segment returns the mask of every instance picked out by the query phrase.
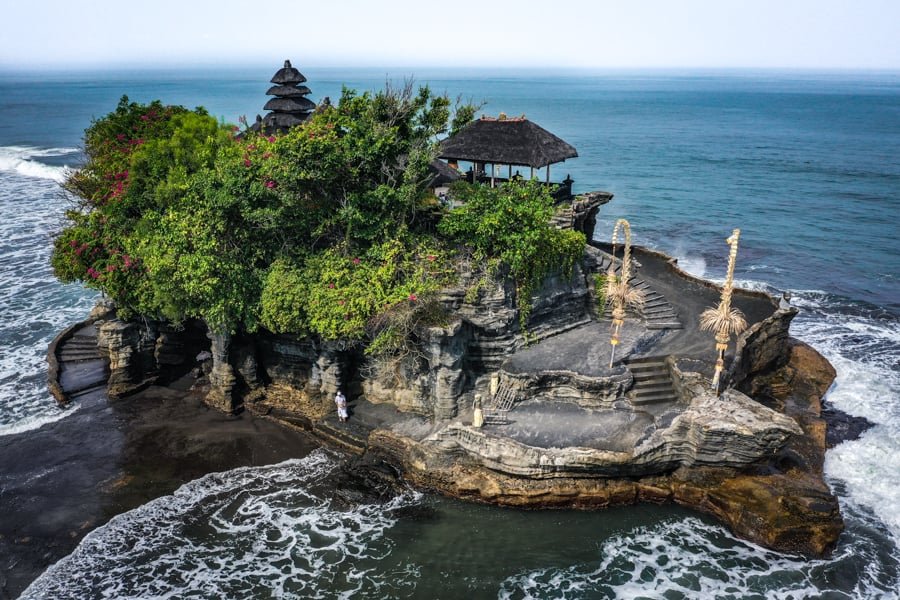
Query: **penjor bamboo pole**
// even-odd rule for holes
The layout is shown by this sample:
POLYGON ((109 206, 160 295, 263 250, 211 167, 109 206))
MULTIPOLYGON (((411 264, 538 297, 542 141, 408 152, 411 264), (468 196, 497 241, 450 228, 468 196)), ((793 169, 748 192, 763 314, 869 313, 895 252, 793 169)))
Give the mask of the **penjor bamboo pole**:
MULTIPOLYGON (((731 303, 733 291, 733 280, 740 233, 740 229, 735 228, 726 242, 730 245, 729 259, 726 277, 721 296, 720 304, 718 309, 721 315, 728 315, 731 310, 731 303)), ((719 383, 721 374, 724 369, 724 357, 730 337, 730 333, 724 318, 715 336, 716 342, 717 357, 714 376, 711 384, 719 395, 719 383)))
MULTIPOLYGON (((615 225, 612 236, 612 247, 613 255, 615 259, 615 249, 618 239, 618 234, 620 226, 625 230, 625 241, 621 274, 621 285, 627 288, 627 283, 630 275, 631 233, 630 224, 626 219, 618 219, 615 225)), ((623 288, 623 293, 613 295, 612 330, 610 342, 612 346, 609 367, 613 366, 616 348, 620 341, 619 335, 620 329, 624 322, 625 312, 625 295, 623 288)), ((615 277, 614 264, 610 269, 608 277, 615 277)))

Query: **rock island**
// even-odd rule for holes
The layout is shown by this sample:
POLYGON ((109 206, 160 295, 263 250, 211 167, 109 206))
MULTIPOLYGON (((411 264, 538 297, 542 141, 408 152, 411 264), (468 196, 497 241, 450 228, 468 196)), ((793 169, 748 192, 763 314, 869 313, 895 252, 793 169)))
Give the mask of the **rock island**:
POLYGON ((417 486, 466 499, 509 506, 594 508, 641 502, 675 502, 715 516, 741 537, 786 552, 820 555, 830 552, 843 528, 838 503, 823 479, 826 427, 820 403, 835 374, 825 358, 789 335, 796 309, 763 293, 732 288, 731 278, 740 232, 709 242, 733 253, 725 289, 687 274, 668 256, 630 244, 630 226, 640 228, 640 214, 609 232, 597 231, 597 212, 614 197, 608 192, 573 193, 573 179, 553 182, 550 167, 578 155, 575 148, 523 116, 475 117, 479 109, 410 85, 362 95, 346 89, 339 102, 310 102, 304 76, 287 61, 272 79, 266 116, 231 129, 198 109, 123 101, 85 132, 86 164, 65 183, 77 201, 54 243, 53 267, 62 281, 81 281, 105 294, 89 319, 62 332, 50 348, 50 388, 61 404, 104 386, 113 402, 121 402, 150 384, 188 387, 210 405, 229 414, 248 410, 390 467, 417 486), (333 399, 340 390, 349 399, 349 422, 338 420, 333 399))

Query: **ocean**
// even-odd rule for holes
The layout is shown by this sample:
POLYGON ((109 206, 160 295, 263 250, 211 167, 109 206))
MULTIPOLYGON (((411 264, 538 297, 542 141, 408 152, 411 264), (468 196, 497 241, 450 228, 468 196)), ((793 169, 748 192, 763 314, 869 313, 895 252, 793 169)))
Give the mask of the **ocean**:
MULTIPOLYGON (((840 410, 869 419, 875 427, 827 452, 826 474, 841 503, 847 527, 832 557, 818 561, 774 553, 738 539, 710 520, 675 506, 638 506, 599 511, 522 511, 473 505, 412 491, 386 505, 364 505, 349 511, 335 507, 324 482, 342 458, 324 449, 280 464, 207 475, 112 520, 88 534, 73 553, 49 568, 24 594, 23 598, 341 597, 420 598, 897 598, 900 584, 900 234, 900 77, 897 73, 755 72, 597 72, 303 69, 314 100, 339 97, 342 86, 368 90, 412 76, 439 92, 486 103, 482 113, 525 115, 577 147, 579 157, 553 168, 554 180, 570 173, 576 191, 607 190, 616 196, 600 213, 594 238, 607 240, 617 217, 630 219, 636 242, 674 255, 688 272, 715 280, 725 277, 727 237, 735 226, 742 230, 736 273, 739 285, 776 294, 789 290, 800 311, 791 332, 829 358, 839 374, 826 399, 840 410)), ((268 79, 278 66, 194 71, 0 73, 0 435, 20 435, 71 415, 79 406, 58 410, 46 389, 45 347, 61 328, 84 317, 96 298, 92 292, 55 282, 48 265, 49 244, 67 206, 57 184, 80 159, 80 134, 92 119, 112 110, 122 93, 135 100, 202 106, 229 123, 261 112, 268 79)))

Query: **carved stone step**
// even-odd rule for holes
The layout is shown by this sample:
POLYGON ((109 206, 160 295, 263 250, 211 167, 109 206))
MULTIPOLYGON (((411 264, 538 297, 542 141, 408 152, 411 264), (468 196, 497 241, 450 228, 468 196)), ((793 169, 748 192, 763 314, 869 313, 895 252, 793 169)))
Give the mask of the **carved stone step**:
POLYGON ((628 367, 633 373, 644 372, 651 370, 666 370, 667 368, 666 363, 657 359, 656 360, 644 362, 628 362, 628 367))
POLYGON ((645 395, 665 391, 672 392, 672 384, 670 380, 649 380, 646 382, 636 383, 633 392, 637 395, 645 395))
POLYGON ((642 310, 646 315, 657 314, 665 312, 673 313, 672 307, 667 303, 656 306, 646 307, 642 310))
POLYGON ((672 392, 667 392, 663 393, 659 393, 650 395, 631 398, 631 403, 635 405, 644 405, 662 403, 673 403, 678 401, 677 396, 672 392))
POLYGON ((61 345, 62 348, 97 348, 98 343, 96 338, 74 337, 68 340, 61 345))
POLYGON ((93 382, 81 386, 72 390, 66 390, 66 394, 69 399, 74 399, 95 391, 106 388, 107 384, 106 380, 105 379, 93 382))

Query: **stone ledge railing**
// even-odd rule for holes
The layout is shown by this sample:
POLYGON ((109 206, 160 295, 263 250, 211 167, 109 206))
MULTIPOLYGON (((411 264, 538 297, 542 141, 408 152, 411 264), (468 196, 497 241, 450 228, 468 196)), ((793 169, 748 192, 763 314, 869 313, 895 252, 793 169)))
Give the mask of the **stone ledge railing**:
POLYGON ((622 367, 621 372, 601 377, 593 377, 566 370, 549 370, 533 372, 513 373, 501 369, 499 373, 501 385, 506 385, 519 391, 521 395, 530 399, 540 399, 559 402, 570 402, 586 408, 612 408, 615 402, 624 398, 625 393, 633 384, 633 374, 626 368, 622 367))

